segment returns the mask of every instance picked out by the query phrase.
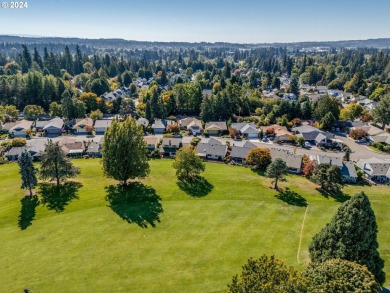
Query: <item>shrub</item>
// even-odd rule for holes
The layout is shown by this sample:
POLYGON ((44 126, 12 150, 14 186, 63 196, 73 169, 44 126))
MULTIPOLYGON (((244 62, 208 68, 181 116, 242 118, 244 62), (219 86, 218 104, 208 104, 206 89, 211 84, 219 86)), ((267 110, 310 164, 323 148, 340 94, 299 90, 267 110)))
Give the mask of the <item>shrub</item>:
POLYGON ((26 145, 26 140, 22 138, 14 138, 11 143, 11 147, 22 147, 26 145))
POLYGON ((359 139, 363 138, 363 137, 367 136, 367 132, 365 130, 361 129, 352 129, 349 134, 349 136, 356 140, 359 139))

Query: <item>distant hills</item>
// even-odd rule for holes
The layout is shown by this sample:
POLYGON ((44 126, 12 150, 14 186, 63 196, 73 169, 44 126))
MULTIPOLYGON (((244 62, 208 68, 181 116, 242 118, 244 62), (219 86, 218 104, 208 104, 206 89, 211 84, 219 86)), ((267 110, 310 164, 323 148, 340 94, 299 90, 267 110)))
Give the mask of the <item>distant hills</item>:
POLYGON ((118 48, 129 49, 140 48, 163 47, 169 47, 196 48, 200 47, 219 48, 241 48, 246 49, 266 47, 285 47, 289 49, 298 49, 314 47, 337 48, 390 48, 390 38, 385 38, 361 40, 326 41, 310 42, 278 43, 238 44, 240 43, 217 42, 213 43, 207 42, 153 42, 118 39, 94 39, 74 38, 52 37, 28 36, 0 35, 0 43, 12 43, 19 44, 23 43, 30 44, 40 44, 44 43, 49 44, 63 44, 74 45, 76 44, 98 48, 118 48))

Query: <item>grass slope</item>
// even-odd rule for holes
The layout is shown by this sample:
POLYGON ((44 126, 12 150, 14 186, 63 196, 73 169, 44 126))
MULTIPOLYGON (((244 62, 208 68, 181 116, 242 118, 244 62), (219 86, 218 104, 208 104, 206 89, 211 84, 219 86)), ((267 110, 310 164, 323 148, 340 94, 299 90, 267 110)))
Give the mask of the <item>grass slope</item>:
MULTIPOLYGON (((211 192, 204 197, 191 197, 178 187, 170 159, 151 161, 151 173, 139 190, 139 194, 151 194, 147 203, 143 206, 132 205, 122 208, 118 202, 122 197, 104 188, 116 182, 103 177, 99 160, 74 160, 81 169, 81 175, 76 179, 82 186, 79 190, 71 189, 65 202, 41 203, 34 209, 34 203, 24 202, 21 209, 23 191, 19 189, 20 179, 16 164, 0 165, 0 264, 0 281, 2 292, 19 292, 26 287, 35 292, 118 292, 225 292, 233 274, 238 273, 248 257, 274 254, 288 264, 302 269, 309 262, 308 247, 312 237, 329 221, 340 203, 331 198, 325 198, 315 190, 316 186, 302 177, 291 176, 280 186, 297 193, 307 201, 308 207, 298 264, 297 253, 303 218, 306 207, 290 205, 273 196, 277 193, 270 188, 270 181, 243 167, 208 163, 204 176, 212 187, 211 192), (110 193, 110 202, 104 198, 110 193)), ((387 187, 364 187, 371 200, 379 226, 380 253, 386 261, 386 274, 390 278, 390 232, 390 204, 387 187)), ((363 188, 349 186, 344 189, 345 193, 352 195, 363 188)))

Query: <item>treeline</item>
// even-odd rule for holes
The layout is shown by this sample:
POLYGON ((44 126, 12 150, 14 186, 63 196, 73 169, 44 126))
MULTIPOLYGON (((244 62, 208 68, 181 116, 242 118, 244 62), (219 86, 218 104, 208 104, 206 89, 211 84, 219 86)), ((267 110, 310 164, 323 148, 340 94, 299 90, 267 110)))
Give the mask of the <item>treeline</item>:
POLYGON ((61 53, 43 48, 43 52, 36 48, 31 51, 26 45, 22 45, 22 50, 17 53, 14 58, 0 54, 0 105, 14 105, 21 111, 28 105, 38 105, 48 112, 53 101, 61 105, 65 90, 79 108, 76 112, 82 115, 82 109, 89 113, 98 109, 104 113, 119 113, 136 116, 145 116, 149 119, 164 118, 170 115, 199 115, 204 121, 217 120, 228 120, 238 116, 248 116, 255 113, 259 116, 258 123, 273 123, 281 119, 320 119, 322 124, 328 125, 339 118, 339 111, 331 110, 336 101, 328 98, 331 103, 313 103, 305 97, 300 97, 297 102, 277 99, 263 99, 262 90, 277 89, 280 96, 288 92, 299 96, 299 82, 312 85, 325 85, 333 89, 342 89, 355 95, 366 95, 375 100, 380 100, 382 96, 390 92, 390 60, 389 53, 381 50, 371 49, 346 50, 305 54, 297 52, 290 53, 284 48, 265 48, 229 51, 223 48, 213 49, 175 49, 134 50, 125 55, 103 53, 86 54, 77 44, 72 51, 66 44, 61 53), (105 100, 100 96, 121 87, 129 88, 125 97, 120 97, 114 100, 105 100), (147 79, 148 88, 136 84, 136 78, 147 79), (282 82, 287 76, 291 80, 281 88, 282 82), (139 103, 135 106, 133 99, 138 99, 139 103))

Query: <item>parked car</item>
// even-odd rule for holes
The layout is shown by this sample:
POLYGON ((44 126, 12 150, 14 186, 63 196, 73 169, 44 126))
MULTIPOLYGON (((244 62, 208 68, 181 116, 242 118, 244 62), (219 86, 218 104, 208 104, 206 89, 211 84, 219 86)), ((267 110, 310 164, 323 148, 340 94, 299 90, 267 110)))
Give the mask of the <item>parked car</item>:
POLYGON ((262 140, 262 142, 267 142, 268 140, 268 139, 265 135, 262 140))
POLYGON ((355 143, 362 144, 367 143, 367 140, 364 138, 360 138, 362 139, 355 140, 355 143))
POLYGON ((308 142, 305 142, 304 145, 305 148, 309 149, 313 146, 308 142))
POLYGON ((197 137, 197 133, 195 132, 196 131, 192 132, 192 135, 195 137, 197 137))

